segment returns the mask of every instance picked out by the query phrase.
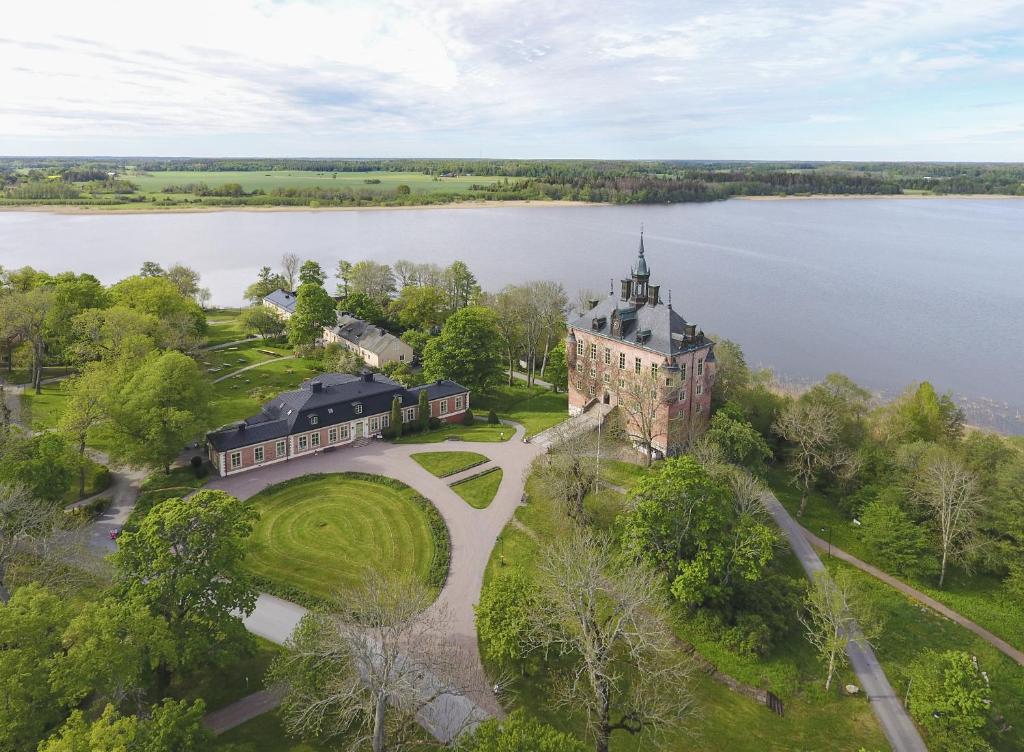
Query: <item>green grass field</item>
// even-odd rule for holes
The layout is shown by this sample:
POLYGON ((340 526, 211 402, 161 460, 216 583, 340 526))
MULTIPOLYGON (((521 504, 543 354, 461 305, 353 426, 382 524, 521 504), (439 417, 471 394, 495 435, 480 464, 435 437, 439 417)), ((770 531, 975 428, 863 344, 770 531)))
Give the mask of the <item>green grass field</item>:
POLYGON ((34 430, 44 430, 56 427, 67 402, 68 398, 59 383, 43 385, 41 393, 37 395, 34 390, 26 389, 21 396, 22 422, 34 430))
POLYGON ((929 648, 938 651, 961 650, 977 657, 981 668, 989 673, 993 695, 993 711, 1006 717, 1004 722, 1013 728, 1000 734, 994 723, 986 731, 986 737, 996 750, 1010 752, 1024 749, 1024 669, 969 631, 905 597, 897 591, 849 565, 834 559, 829 562, 831 567, 849 571, 875 606, 885 623, 883 634, 874 641, 875 652, 896 692, 905 694, 908 684, 907 669, 924 650, 929 648))
POLYGON ((491 425, 478 421, 474 425, 468 426, 457 424, 447 424, 439 428, 425 432, 405 435, 395 440, 396 443, 406 444, 435 443, 451 440, 459 440, 469 442, 496 442, 509 440, 515 432, 511 427, 499 425, 491 425))
POLYGON ((600 477, 604 481, 628 490, 636 480, 649 471, 645 466, 621 460, 607 459, 602 459, 600 467, 600 477))
POLYGON ((483 509, 489 506, 497 492, 503 476, 502 468, 493 468, 470 478, 451 485, 452 489, 471 506, 477 509, 483 509))
POLYGON ((539 387, 528 387, 518 384, 510 387, 506 385, 494 387, 485 394, 473 396, 471 400, 473 409, 479 417, 484 417, 488 411, 493 410, 500 417, 523 424, 528 438, 568 418, 568 397, 566 393, 554 393, 550 389, 539 387))
MULTIPOLYGON (((292 350, 279 342, 269 342, 262 340, 251 340, 240 344, 213 350, 205 350, 196 355, 197 362, 214 379, 230 375, 242 368, 259 363, 273 361, 292 354, 292 350)), ((250 378, 247 376, 240 376, 239 378, 250 378)))
POLYGON ((245 339, 248 335, 241 325, 240 320, 242 309, 211 309, 206 311, 207 325, 207 331, 206 346, 209 347, 229 342, 245 339))
POLYGON ((487 457, 478 453, 461 451, 440 451, 436 452, 424 452, 412 454, 411 458, 427 471, 438 477, 446 477, 464 471, 488 461, 487 457))
MULTIPOLYGON (((268 360, 260 367, 213 385, 212 415, 209 424, 211 429, 242 420, 259 412, 262 405, 283 391, 296 389, 305 380, 319 373, 313 362, 302 359, 290 359, 277 362, 268 360)), ((229 371, 211 374, 215 377, 223 375, 229 371)))
MULTIPOLYGON (((822 750, 853 752, 862 747, 872 752, 889 748, 865 698, 822 692, 823 674, 808 643, 802 637, 794 614, 794 631, 781 648, 762 660, 731 655, 712 638, 703 638, 684 618, 676 616, 675 631, 721 668, 745 682, 778 690, 787 710, 783 717, 715 682, 699 671, 694 672, 690 687, 696 711, 684 730, 668 736, 664 749, 675 750, 693 749, 735 752, 778 752, 822 750)), ((535 568, 539 544, 567 534, 571 525, 535 476, 527 482, 528 504, 515 512, 520 526, 510 525, 501 533, 485 575, 485 584, 502 566, 519 565, 529 573, 535 568)), ((582 738, 583 718, 577 713, 555 704, 549 677, 535 671, 528 676, 517 676, 504 700, 507 708, 524 708, 527 713, 582 738)), ((621 494, 608 490, 589 495, 585 503, 597 529, 610 529, 625 500, 621 494)), ((611 744, 613 752, 640 751, 638 741, 623 732, 614 733, 611 744)), ((798 570, 794 557, 787 554, 786 566, 798 570)), ((493 677, 500 669, 487 665, 493 677)), ((843 673, 842 684, 853 677, 843 673)))
POLYGON ((435 550, 435 546, 427 515, 417 502, 415 493, 410 489, 400 490, 368 479, 336 474, 320 476, 309 476, 268 488, 250 499, 261 517, 252 535, 245 566, 251 572, 277 584, 294 588, 319 598, 327 598, 356 584, 367 566, 382 571, 413 574, 427 583, 435 550))
MULTIPOLYGON (((936 577, 899 577, 911 585, 981 625, 1016 647, 1024 650, 1024 609, 1006 590, 998 578, 981 573, 970 574, 956 566, 949 568, 944 589, 938 589, 936 577)), ((834 545, 864 561, 886 570, 886 561, 878 559, 855 525, 825 497, 817 493, 811 493, 805 513, 798 521, 805 527, 826 540, 830 537, 834 545)), ((799 492, 792 486, 784 469, 774 468, 767 475, 770 486, 784 506, 794 515, 799 507, 799 492)))
POLYGON ((466 192, 475 184, 488 184, 494 181, 493 177, 464 176, 447 178, 440 178, 413 172, 337 172, 292 171, 250 172, 227 171, 215 172, 183 171, 155 172, 127 177, 136 185, 141 193, 173 196, 191 194, 166 194, 162 192, 165 187, 204 183, 211 188, 216 188, 228 183, 239 183, 246 192, 260 189, 268 193, 277 188, 350 188, 356 191, 367 190, 377 193, 388 192, 393 193, 399 185, 408 185, 413 193, 466 192), (367 183, 366 180, 378 180, 380 183, 367 183))

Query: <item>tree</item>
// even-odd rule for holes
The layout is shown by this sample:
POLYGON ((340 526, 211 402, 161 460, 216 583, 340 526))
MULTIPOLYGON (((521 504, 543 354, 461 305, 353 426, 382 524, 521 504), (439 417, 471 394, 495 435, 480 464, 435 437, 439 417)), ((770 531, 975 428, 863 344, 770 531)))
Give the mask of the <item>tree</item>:
POLYGON ((195 270, 183 264, 177 263, 167 269, 166 276, 177 288, 184 297, 198 301, 200 289, 200 274, 195 270))
POLYGON ((134 309, 119 305, 104 309, 88 309, 75 316, 70 323, 72 338, 67 354, 72 362, 82 364, 93 360, 120 361, 139 360, 156 347, 169 348, 172 342, 166 337, 163 325, 156 316, 134 309))
POLYGON ((962 651, 938 652, 927 648, 909 667, 910 688, 908 692, 908 707, 912 716, 929 732, 929 740, 933 749, 955 751, 966 750, 979 751, 992 749, 981 737, 980 733, 991 715, 992 692, 987 674, 981 670, 976 659, 962 651))
POLYGON ((567 664, 568 676, 558 686, 558 704, 584 711, 588 730, 595 740, 595 752, 608 752, 611 734, 619 730, 648 738, 680 723, 690 712, 690 700, 686 690, 688 666, 674 646, 671 631, 662 613, 661 587, 656 576, 647 569, 620 564, 609 541, 580 529, 546 547, 541 553, 537 581, 546 609, 534 613, 535 643, 538 649, 556 649, 567 664))
POLYGON ((402 419, 402 406, 401 397, 395 396, 392 401, 390 420, 390 424, 394 433, 396 438, 402 435, 403 422, 402 419))
POLYGON ((470 305, 479 294, 480 287, 475 277, 464 262, 456 259, 444 272, 445 286, 448 293, 448 305, 451 312, 470 305))
POLYGON ((38 395, 43 389, 41 384, 47 349, 47 336, 50 330, 49 320, 56 301, 53 287, 34 287, 22 293, 13 293, 0 298, 0 329, 21 340, 28 354, 32 387, 38 395))
POLYGON ((294 734, 315 734, 330 737, 346 731, 353 746, 368 745, 376 752, 399 749, 410 741, 416 714, 428 704, 457 691, 432 678, 458 676, 460 655, 447 636, 443 611, 426 609, 434 599, 424 585, 413 578, 367 570, 360 584, 350 592, 340 594, 337 613, 311 612, 304 617, 288 642, 288 653, 275 661, 270 670, 270 681, 285 688, 282 711, 287 729, 294 734))
POLYGON ((259 272, 257 281, 247 287, 244 293, 244 297, 251 302, 256 303, 276 290, 292 290, 287 278, 282 275, 274 273, 270 266, 262 266, 259 272))
POLYGON ((77 449, 79 457, 79 497, 85 497, 85 480, 87 465, 85 450, 89 432, 99 427, 107 419, 109 411, 109 392, 116 381, 110 369, 99 363, 93 363, 86 366, 79 375, 65 380, 62 384, 62 389, 69 395, 58 425, 60 431, 77 449))
POLYGON ((161 323, 162 335, 167 347, 189 352, 198 347, 206 330, 206 315, 196 301, 183 295, 175 284, 167 277, 142 277, 136 276, 120 281, 109 290, 113 304, 130 308, 155 317, 161 323))
POLYGON ((61 436, 53 433, 42 433, 34 435, 18 435, 10 434, 2 439, 0 458, 0 482, 16 485, 24 485, 36 496, 51 502, 57 502, 63 498, 72 480, 74 460, 61 436))
POLYGON ((86 603, 63 632, 60 651, 52 658, 51 683, 67 705, 75 706, 90 695, 120 707, 130 702, 138 710, 142 709, 146 689, 150 686, 153 672, 161 663, 172 665, 175 660, 175 645, 166 622, 150 612, 147 604, 133 600, 108 599, 86 603))
POLYGON ((168 699, 152 709, 151 717, 121 716, 113 705, 107 705, 98 719, 89 724, 81 710, 75 710, 60 729, 39 746, 39 752, 136 752, 202 752, 209 749, 213 739, 213 733, 202 723, 206 705, 202 699, 190 703, 168 699))
POLYGON ((708 430, 703 438, 715 444, 721 451, 725 461, 741 466, 753 472, 763 472, 767 462, 772 458, 772 452, 763 438, 744 417, 741 409, 733 403, 728 403, 713 414, 708 430))
POLYGON ((552 389, 557 393, 560 389, 567 390, 568 369, 566 353, 564 340, 559 342, 549 352, 544 374, 544 378, 552 385, 552 389))
POLYGON ((286 326, 284 321, 266 306, 257 304, 244 309, 241 314, 239 321, 246 332, 270 339, 279 337, 284 333, 286 326))
POLYGON ((115 583, 119 597, 147 605, 151 614, 165 622, 174 644, 173 660, 161 654, 156 667, 158 697, 166 691, 173 670, 203 664, 221 665, 250 647, 252 640, 238 615, 248 615, 254 608, 257 593, 251 578, 241 566, 247 547, 247 540, 258 516, 252 507, 221 491, 199 490, 187 501, 177 498, 162 501, 151 509, 135 531, 125 531, 120 535, 118 549, 111 558, 116 570, 115 583))
POLYGON ((798 616, 805 628, 807 638, 826 665, 825 689, 828 690, 837 670, 849 663, 846 649, 849 642, 861 645, 869 644, 880 632, 880 625, 871 607, 870 601, 862 594, 848 571, 841 569, 831 575, 823 570, 816 573, 805 603, 806 610, 798 616))
POLYGON ((418 401, 418 408, 417 412, 420 430, 428 430, 430 423, 431 411, 428 393, 426 387, 419 390, 417 401, 418 401))
POLYGON ((406 196, 410 195, 411 191, 410 186, 405 184, 401 184, 396 187, 395 192, 397 196, 406 196))
POLYGON ((947 450, 937 449, 928 453, 912 485, 911 494, 926 512, 931 520, 936 532, 939 545, 940 565, 939 588, 943 587, 948 563, 963 561, 978 543, 977 528, 983 502, 978 491, 976 478, 964 465, 960 459, 947 450))
POLYGON ((161 277, 165 275, 165 271, 159 263, 151 261, 145 261, 140 268, 139 276, 148 278, 155 277, 161 277))
POLYGON ((405 328, 417 328, 426 332, 431 332, 442 326, 449 312, 449 300, 445 292, 440 288, 429 286, 405 286, 395 301, 391 303, 392 310, 396 312, 399 323, 405 328))
POLYGON ((924 568, 924 559, 929 545, 924 529, 913 521, 893 498, 890 492, 875 498, 865 506, 860 517, 862 525, 860 531, 862 538, 875 553, 877 561, 884 562, 887 570, 903 575, 913 575, 921 573, 924 568))
POLYGON ((552 727, 526 716, 522 710, 517 710, 503 720, 491 719, 479 724, 472 732, 462 737, 455 748, 457 752, 586 752, 586 746, 575 738, 552 727))
POLYGON ((391 296, 396 290, 396 281, 390 266, 367 260, 358 262, 351 267, 350 274, 351 293, 362 293, 366 295, 382 309, 386 308, 391 296))
POLYGON ((898 399, 879 412, 876 430, 882 439, 889 442, 909 443, 914 441, 953 442, 959 439, 963 431, 964 414, 948 393, 940 397, 929 382, 922 382, 915 387, 911 387, 898 399))
POLYGON ((585 495, 594 489, 599 479, 599 466, 597 457, 595 437, 593 431, 581 431, 565 422, 552 428, 552 439, 547 453, 534 460, 533 469, 553 497, 563 505, 566 515, 579 525, 585 524, 589 519, 584 506, 585 495))
POLYGON ((307 284, 313 284, 322 287, 327 277, 320 264, 312 260, 308 260, 302 263, 298 273, 300 285, 307 284))
POLYGON ((501 344, 508 373, 508 385, 512 386, 515 380, 514 371, 518 370, 517 361, 523 345, 524 329, 520 309, 520 297, 515 286, 507 286, 495 296, 489 297, 489 306, 496 314, 495 321, 499 339, 501 344))
POLYGON ((538 585, 519 567, 510 567, 499 571, 482 590, 479 602, 475 607, 475 621, 482 649, 488 659, 503 664, 525 660, 531 645, 531 626, 536 612, 542 607, 538 585))
POLYGON ((177 352, 152 352, 139 363, 134 373, 122 387, 111 409, 111 455, 128 463, 153 468, 162 468, 169 474, 171 462, 180 454, 183 446, 196 439, 207 425, 211 391, 210 383, 194 359, 177 352))
POLYGON ((60 634, 69 617, 69 605, 56 595, 37 585, 28 585, 18 588, 8 602, 0 605, 0 734, 0 749, 9 750, 33 749, 45 730, 62 718, 62 706, 49 681, 49 658, 60 650, 60 634))
POLYGON ((425 380, 452 379, 476 392, 483 392, 501 378, 500 354, 496 321, 494 313, 486 308, 471 306, 459 310, 448 318, 439 336, 431 340, 424 349, 423 360, 423 371, 425 380))
POLYGON ((662 422, 658 418, 667 408, 667 401, 656 372, 646 369, 639 373, 630 373, 623 376, 616 390, 617 404, 622 413, 623 428, 629 440, 637 447, 644 450, 646 466, 650 467, 653 456, 655 441, 660 437, 667 443, 668 438, 661 429, 662 422))
POLYGON ((346 312, 360 319, 379 325, 385 323, 386 316, 383 309, 372 299, 364 293, 352 293, 338 301, 336 308, 340 312, 346 312))
POLYGON ((351 293, 349 288, 352 276, 352 263, 345 260, 339 260, 335 275, 341 282, 337 287, 337 293, 339 296, 346 297, 351 293))
POLYGON ((715 372, 715 379, 712 390, 712 399, 715 406, 722 405, 737 396, 751 384, 751 372, 741 348, 739 344, 731 340, 723 338, 716 338, 714 349, 716 367, 715 372))
POLYGON ((823 472, 839 469, 851 461, 850 454, 838 445, 840 427, 840 418, 833 406, 824 402, 801 399, 788 404, 780 414, 772 430, 793 445, 789 461, 789 465, 795 484, 802 490, 798 517, 803 515, 811 488, 823 472))
POLYGON ((312 344, 322 335, 324 327, 336 325, 336 317, 334 301, 329 297, 323 287, 315 284, 302 284, 297 291, 295 311, 288 321, 289 343, 295 346, 312 344))
POLYGON ((281 263, 282 275, 287 284, 286 291, 291 291, 295 290, 295 284, 301 263, 301 259, 297 254, 291 253, 284 253, 281 259, 281 263))

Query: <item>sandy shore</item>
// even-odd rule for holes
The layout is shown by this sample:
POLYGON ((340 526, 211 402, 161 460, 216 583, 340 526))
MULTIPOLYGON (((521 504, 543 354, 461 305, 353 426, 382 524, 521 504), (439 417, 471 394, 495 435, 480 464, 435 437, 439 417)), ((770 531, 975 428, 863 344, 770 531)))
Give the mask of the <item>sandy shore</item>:
POLYGON ((988 194, 834 194, 811 194, 813 195, 771 196, 737 196, 731 198, 739 200, 760 201, 818 200, 839 200, 896 199, 900 200, 919 199, 974 199, 985 200, 1024 199, 1024 196, 988 194))
POLYGON ((471 201, 405 206, 338 206, 320 207, 298 206, 220 206, 176 205, 163 207, 151 204, 144 204, 108 207, 84 205, 36 205, 2 206, 0 211, 33 212, 81 215, 208 213, 217 212, 252 212, 261 213, 284 212, 335 212, 358 211, 391 211, 525 207, 599 206, 607 204, 576 201, 503 200, 499 201, 471 201))

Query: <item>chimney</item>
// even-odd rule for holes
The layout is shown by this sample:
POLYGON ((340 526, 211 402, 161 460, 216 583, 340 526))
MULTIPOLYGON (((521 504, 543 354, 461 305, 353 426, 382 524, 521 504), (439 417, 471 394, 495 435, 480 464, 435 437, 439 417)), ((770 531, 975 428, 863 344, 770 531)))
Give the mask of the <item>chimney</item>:
POLYGON ((311 389, 313 393, 321 393, 323 390, 323 386, 322 382, 314 381, 311 385, 311 389))
POLYGON ((632 279, 622 279, 621 282, 621 301, 628 301, 632 294, 632 279))
POLYGON ((696 325, 692 324, 687 324, 685 328, 686 337, 689 341, 695 338, 696 325))
POLYGON ((241 432, 245 431, 246 427, 246 424, 247 423, 243 422, 238 425, 238 431, 241 432))
POLYGON ((595 299, 588 299, 587 303, 588 307, 588 310, 591 310, 598 306, 599 300, 595 299))
POLYGON ((659 293, 660 285, 648 285, 648 292, 647 303, 652 306, 657 305, 659 301, 659 293))
POLYGON ((373 382, 374 378, 373 377, 373 373, 367 369, 364 369, 361 375, 363 381, 368 383, 373 382))

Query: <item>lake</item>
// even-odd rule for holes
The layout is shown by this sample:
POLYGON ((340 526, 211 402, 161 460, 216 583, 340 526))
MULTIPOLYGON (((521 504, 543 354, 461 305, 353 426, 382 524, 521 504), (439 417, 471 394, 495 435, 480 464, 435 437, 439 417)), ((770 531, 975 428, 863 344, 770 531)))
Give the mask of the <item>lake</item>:
POLYGON ((89 271, 108 283, 134 272, 146 259, 166 264, 180 261, 198 269, 218 305, 236 305, 261 264, 274 265, 285 251, 316 260, 332 272, 338 259, 392 261, 401 258, 445 264, 456 258, 467 262, 486 290, 541 277, 563 282, 572 299, 583 286, 607 293, 610 279, 624 277, 635 254, 641 222, 653 280, 681 314, 710 333, 739 341, 751 363, 772 367, 782 377, 802 384, 836 370, 889 397, 915 380, 929 379, 941 390, 953 390, 968 408, 972 421, 1024 434, 1024 201, 1009 199, 834 199, 719 202, 662 206, 563 206, 288 212, 226 212, 183 214, 64 215, 42 212, 0 212, 0 264, 8 268, 29 265, 48 271, 89 271))

